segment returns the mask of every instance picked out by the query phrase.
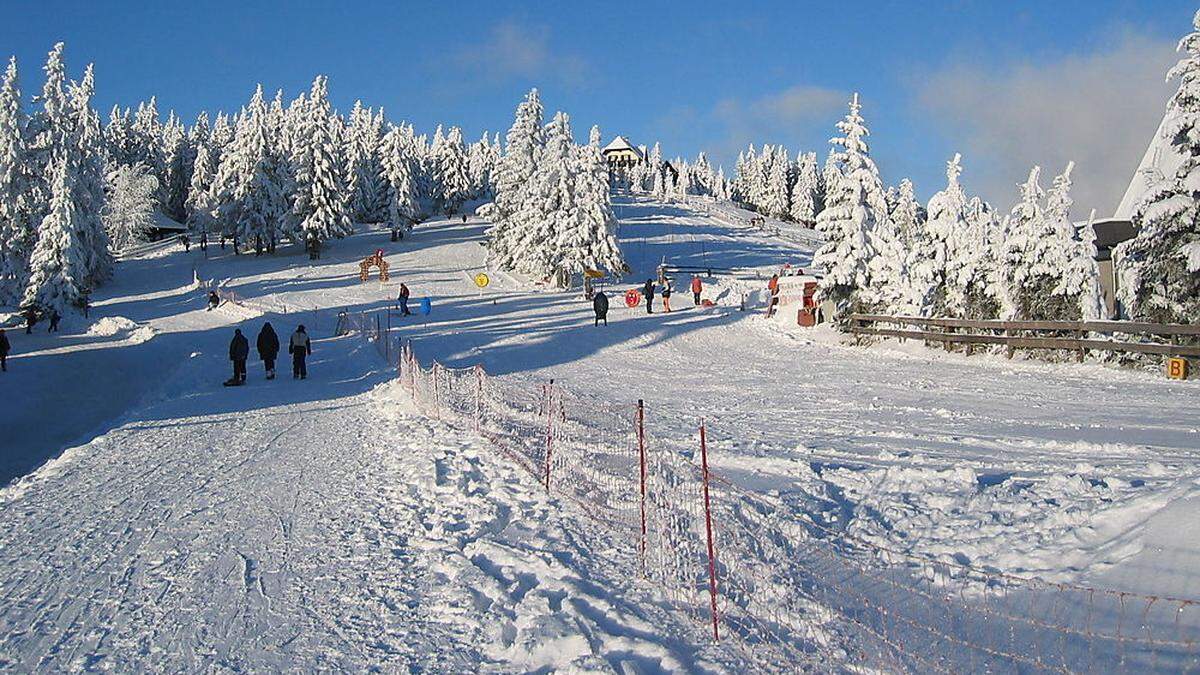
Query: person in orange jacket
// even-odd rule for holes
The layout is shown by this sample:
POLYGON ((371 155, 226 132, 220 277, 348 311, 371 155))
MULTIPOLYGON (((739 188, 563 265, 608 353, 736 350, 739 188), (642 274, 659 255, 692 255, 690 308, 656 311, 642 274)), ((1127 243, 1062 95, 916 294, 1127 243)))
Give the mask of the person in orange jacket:
POLYGON ((778 274, 774 274, 768 283, 768 288, 770 296, 767 317, 773 316, 779 299, 779 285, 778 274))
POLYGON ((691 289, 694 299, 694 305, 700 305, 703 286, 701 279, 697 276, 693 276, 691 283, 691 289))

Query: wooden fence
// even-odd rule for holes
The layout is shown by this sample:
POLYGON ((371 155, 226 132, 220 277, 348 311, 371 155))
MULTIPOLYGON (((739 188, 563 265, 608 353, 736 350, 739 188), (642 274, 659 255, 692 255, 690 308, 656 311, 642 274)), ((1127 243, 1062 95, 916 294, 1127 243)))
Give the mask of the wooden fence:
POLYGON ((1121 321, 1022 321, 972 320, 861 314, 852 314, 849 318, 849 330, 852 334, 917 339, 927 342, 941 342, 949 352, 955 344, 965 345, 968 356, 977 344, 1005 345, 1008 358, 1012 357, 1016 349, 1074 350, 1081 362, 1089 350, 1131 353, 1155 354, 1167 357, 1200 357, 1200 325, 1142 323, 1121 321))

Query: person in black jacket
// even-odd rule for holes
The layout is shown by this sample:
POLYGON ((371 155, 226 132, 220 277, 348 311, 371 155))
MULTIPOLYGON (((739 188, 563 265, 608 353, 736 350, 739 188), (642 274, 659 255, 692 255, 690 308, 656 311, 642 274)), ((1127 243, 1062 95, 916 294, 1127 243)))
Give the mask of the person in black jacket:
POLYGON ((240 329, 235 329, 235 334, 230 344, 229 351, 229 357, 233 364, 233 377, 225 384, 230 385, 237 385, 244 384, 246 376, 246 363, 249 353, 249 346, 248 341, 242 333, 240 329))
POLYGON ((6 362, 11 347, 9 340, 3 328, 0 328, 0 371, 7 371, 6 362))
POLYGON ((646 301, 647 314, 652 314, 652 307, 655 291, 655 285, 653 279, 648 279, 643 287, 643 295, 646 301))
POLYGON ((306 379, 307 375, 306 366, 306 357, 311 354, 311 343, 303 325, 300 325, 295 333, 293 333, 289 341, 289 352, 293 357, 293 375, 294 379, 306 379))
POLYGON ((602 320, 607 326, 607 320, 606 316, 609 308, 609 303, 608 296, 602 291, 596 291, 593 296, 593 306, 595 314, 595 321, 594 325, 597 327, 602 320))
POLYGON ((256 347, 259 355, 264 364, 267 379, 272 381, 275 377, 275 361, 279 351, 280 346, 278 336, 269 322, 266 322, 258 335, 256 342, 256 347))

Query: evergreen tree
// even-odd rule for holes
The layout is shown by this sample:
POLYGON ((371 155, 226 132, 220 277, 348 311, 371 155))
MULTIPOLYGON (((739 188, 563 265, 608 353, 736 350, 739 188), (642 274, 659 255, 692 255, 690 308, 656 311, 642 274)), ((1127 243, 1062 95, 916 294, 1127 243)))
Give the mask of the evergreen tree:
POLYGON ((790 167, 790 161, 786 149, 781 146, 776 148, 771 155, 765 171, 765 183, 763 191, 763 202, 761 206, 761 212, 768 217, 776 219, 784 219, 788 217, 789 211, 789 194, 788 179, 790 167))
POLYGON ((81 82, 72 84, 69 90, 69 101, 72 131, 65 153, 68 171, 72 172, 74 220, 83 262, 83 290, 85 294, 111 277, 113 261, 103 220, 106 204, 105 144, 100 118, 91 105, 95 90, 93 65, 88 64, 81 82))
POLYGON ((86 265, 82 258, 82 248, 76 236, 75 207, 73 202, 74 188, 68 159, 60 158, 53 172, 50 208, 38 229, 38 238, 30 259, 31 271, 21 304, 22 308, 34 308, 44 312, 55 311, 63 313, 67 307, 78 303, 83 296, 83 279, 86 275, 86 265))
POLYGON ((216 166, 208 143, 200 143, 197 149, 191 177, 186 205, 187 215, 186 221, 191 231, 205 233, 216 229, 212 214, 218 204, 214 199, 213 185, 216 177, 216 166))
POLYGON ((384 217, 384 182, 380 160, 379 147, 382 136, 383 115, 374 115, 370 108, 365 108, 357 100, 350 116, 347 153, 349 188, 351 192, 354 218, 360 222, 377 222, 384 217))
POLYGON ((30 219, 32 206, 29 202, 29 178, 26 174, 28 158, 24 138, 24 119, 15 58, 11 58, 0 86, 0 303, 18 300, 27 280, 29 256, 36 240, 36 232, 30 219))
POLYGON ((435 208, 448 215, 456 213, 470 194, 470 178, 468 171, 466 152, 463 142, 461 131, 458 127, 452 127, 441 142, 436 146, 434 159, 437 185, 439 192, 435 199, 435 208))
POLYGON ((830 140, 834 147, 831 166, 836 170, 833 184, 829 185, 825 207, 817 217, 817 229, 825 236, 825 242, 815 254, 813 264, 827 271, 819 288, 820 297, 837 302, 839 314, 866 306, 871 300, 862 293, 871 287, 870 259, 874 256, 872 235, 876 227, 888 217, 882 184, 865 139, 870 134, 861 115, 861 105, 856 93, 849 104, 849 113, 837 126, 842 135, 830 140))
POLYGON ((291 215, 294 235, 303 240, 307 248, 318 249, 322 243, 334 237, 341 238, 351 233, 352 227, 349 212, 348 196, 337 146, 327 94, 327 78, 319 75, 314 81, 308 98, 303 109, 293 142, 291 162, 294 171, 295 198, 291 215))
POLYGON ((619 275, 627 270, 615 233, 617 222, 612 210, 607 164, 600 150, 600 129, 594 125, 590 132, 588 145, 576 149, 574 163, 573 208, 569 210, 564 229, 558 233, 556 266, 567 275, 582 275, 588 270, 604 270, 619 275))
POLYGON ((241 118, 234 138, 226 150, 213 182, 212 191, 215 196, 215 214, 225 233, 236 238, 244 247, 259 246, 269 248, 272 242, 277 241, 284 221, 283 202, 280 196, 281 188, 270 161, 269 111, 263 99, 263 88, 259 84, 245 113, 241 118))
POLYGON ((792 189, 790 209, 789 213, 790 219, 807 227, 812 227, 815 223, 819 208, 818 200, 819 178, 816 153, 804 153, 798 159, 797 179, 792 189))
POLYGON ((49 54, 44 70, 46 78, 41 95, 34 100, 42 107, 32 114, 27 125, 27 160, 29 184, 30 223, 41 223, 50 208, 51 192, 51 180, 74 131, 66 93, 66 72, 63 52, 65 47, 61 42, 56 44, 49 54))
POLYGON ((1178 50, 1187 54, 1168 72, 1168 79, 1180 78, 1180 87, 1167 106, 1173 121, 1163 132, 1171 144, 1171 150, 1182 158, 1179 169, 1155 183, 1135 212, 1133 220, 1138 230, 1137 235, 1117 248, 1114 256, 1120 271, 1120 298, 1123 314, 1134 320, 1158 322, 1200 323, 1200 262, 1200 202, 1200 10, 1193 18, 1193 30, 1179 42, 1178 50))
POLYGON ((394 233, 410 230, 417 217, 417 208, 413 174, 415 160, 413 156, 411 132, 402 127, 393 127, 385 136, 381 144, 380 152, 385 180, 385 209, 386 217, 394 233))
POLYGON ((165 185, 160 188, 160 194, 163 199, 163 212, 172 219, 181 222, 186 218, 185 205, 189 186, 188 175, 188 161, 189 148, 186 132, 182 124, 172 111, 162 130, 162 141, 165 185))
POLYGON ((530 193, 517 217, 517 222, 521 224, 514 249, 514 270, 536 278, 553 279, 559 286, 565 286, 569 280, 564 269, 559 264, 563 254, 558 247, 560 234, 569 229, 574 206, 573 145, 569 118, 564 112, 557 112, 545 131, 545 141, 538 159, 530 193))
POLYGON ((481 214, 491 219, 493 226, 488 230, 490 255, 502 269, 515 269, 517 262, 517 243, 527 222, 522 219, 522 212, 530 196, 530 184, 538 172, 538 166, 545 140, 543 129, 543 109, 537 90, 532 89, 516 110, 513 123, 507 134, 504 154, 496 169, 495 182, 495 200, 479 210, 481 214))

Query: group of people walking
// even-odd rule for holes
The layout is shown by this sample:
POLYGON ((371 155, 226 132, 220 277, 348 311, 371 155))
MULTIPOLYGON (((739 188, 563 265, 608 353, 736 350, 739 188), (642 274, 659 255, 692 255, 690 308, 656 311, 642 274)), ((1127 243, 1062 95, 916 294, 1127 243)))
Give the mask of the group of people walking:
MULTIPOLYGON (((656 282, 653 278, 647 279, 641 290, 641 295, 644 300, 647 314, 653 314, 653 305, 656 294, 661 296, 664 312, 671 312, 670 299, 672 295, 672 281, 669 277, 663 276, 656 282)), ((594 325, 598 326, 602 321, 607 326, 607 314, 609 307, 609 298, 603 291, 596 291, 592 296, 593 307, 595 315, 594 325)), ((695 306, 700 306, 702 302, 703 283, 699 276, 693 276, 689 286, 693 296, 695 306)))
MULTIPOLYGON (((271 380, 275 378, 275 362, 280 350, 280 341, 270 322, 266 322, 257 336, 256 349, 264 365, 266 379, 271 380)), ((292 357, 294 379, 306 379, 307 375, 306 359, 312 353, 311 342, 304 325, 300 325, 287 341, 288 352, 292 357)), ((224 383, 228 386, 234 386, 244 384, 246 380, 246 364, 250 350, 248 341, 240 329, 235 329, 235 333, 229 347, 229 357, 233 364, 233 377, 224 383)))

